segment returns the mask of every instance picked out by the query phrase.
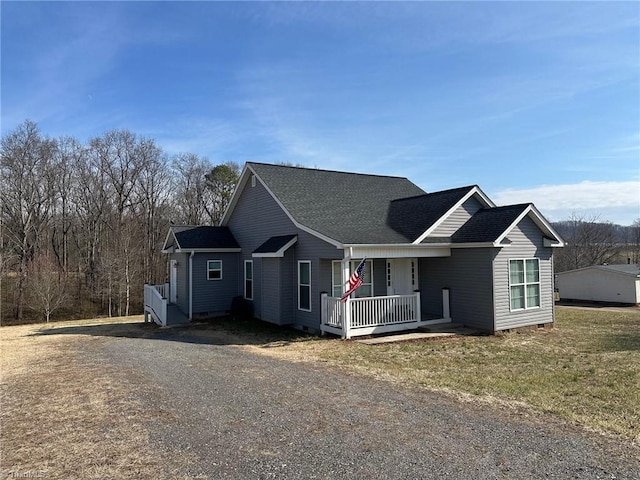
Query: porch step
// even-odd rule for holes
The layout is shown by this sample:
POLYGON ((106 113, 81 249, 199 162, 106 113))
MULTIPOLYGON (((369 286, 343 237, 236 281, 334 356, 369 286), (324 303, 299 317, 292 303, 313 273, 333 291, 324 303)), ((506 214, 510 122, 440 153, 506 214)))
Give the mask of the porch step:
POLYGON ((477 330, 467 328, 460 324, 441 324, 428 327, 419 327, 415 332, 400 334, 388 335, 370 338, 358 339, 354 341, 369 345, 383 344, 397 342, 416 340, 449 337, 460 335, 471 335, 479 333, 477 330))

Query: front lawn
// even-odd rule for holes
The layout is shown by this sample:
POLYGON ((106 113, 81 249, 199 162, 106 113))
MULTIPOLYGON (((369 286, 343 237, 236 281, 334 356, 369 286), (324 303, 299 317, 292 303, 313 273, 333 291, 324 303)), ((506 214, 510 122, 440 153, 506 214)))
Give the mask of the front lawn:
POLYGON ((507 333, 497 336, 464 337, 375 345, 365 345, 354 341, 326 340, 321 339, 286 342, 278 348, 258 348, 263 351, 293 359, 318 360, 364 373, 433 389, 441 389, 470 398, 502 403, 506 406, 524 404, 540 411, 553 413, 586 426, 640 441, 640 313, 636 311, 622 312, 571 309, 558 307, 555 329, 507 333))

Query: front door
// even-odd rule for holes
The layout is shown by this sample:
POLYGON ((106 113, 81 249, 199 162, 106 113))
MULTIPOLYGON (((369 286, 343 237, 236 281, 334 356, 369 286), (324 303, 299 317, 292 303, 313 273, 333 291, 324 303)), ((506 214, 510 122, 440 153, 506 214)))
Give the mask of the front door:
POLYGON ((175 304, 177 300, 177 260, 171 260, 170 267, 170 283, 169 287, 170 291, 170 300, 169 298, 170 303, 175 304))
POLYGON ((387 259, 387 295, 407 295, 412 294, 417 287, 417 259, 403 258, 398 259, 387 259))

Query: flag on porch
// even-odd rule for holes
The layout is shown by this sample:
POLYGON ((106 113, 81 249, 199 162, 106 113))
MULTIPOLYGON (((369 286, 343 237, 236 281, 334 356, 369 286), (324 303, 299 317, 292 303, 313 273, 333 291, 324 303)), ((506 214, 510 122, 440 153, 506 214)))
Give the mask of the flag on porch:
POLYGON ((357 267, 354 272, 350 277, 348 283, 348 289, 341 298, 342 303, 346 301, 349 295, 359 288, 362 284, 365 273, 365 266, 366 258, 364 258, 357 267))

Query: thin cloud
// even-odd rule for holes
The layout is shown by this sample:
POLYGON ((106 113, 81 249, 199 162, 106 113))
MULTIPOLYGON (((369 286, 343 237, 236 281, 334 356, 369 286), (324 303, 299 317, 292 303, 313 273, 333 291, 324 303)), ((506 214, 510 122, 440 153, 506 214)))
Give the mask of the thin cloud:
POLYGON ((497 192, 490 197, 499 205, 533 202, 540 210, 553 216, 557 220, 565 218, 572 212, 591 214, 614 215, 618 218, 601 218, 619 223, 628 224, 640 215, 640 181, 585 181, 575 184, 547 185, 522 189, 506 189, 497 192))

